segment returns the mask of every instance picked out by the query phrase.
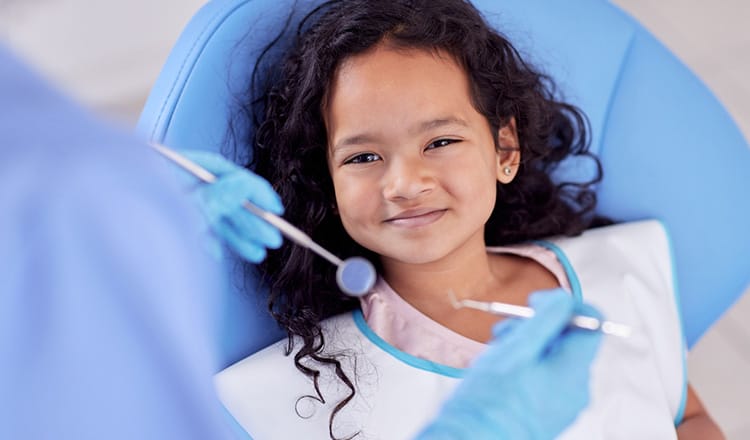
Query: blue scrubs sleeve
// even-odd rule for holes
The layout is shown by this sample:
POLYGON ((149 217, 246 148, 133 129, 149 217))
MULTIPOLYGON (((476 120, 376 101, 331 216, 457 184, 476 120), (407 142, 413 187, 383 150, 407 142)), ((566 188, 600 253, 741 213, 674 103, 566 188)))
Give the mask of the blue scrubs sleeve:
POLYGON ((105 125, 47 87, 0 46, 0 266, 0 439, 213 439, 236 438, 213 389, 212 377, 216 369, 215 337, 218 303, 212 295, 219 282, 217 263, 203 251, 204 226, 180 187, 171 168, 145 145, 105 125))

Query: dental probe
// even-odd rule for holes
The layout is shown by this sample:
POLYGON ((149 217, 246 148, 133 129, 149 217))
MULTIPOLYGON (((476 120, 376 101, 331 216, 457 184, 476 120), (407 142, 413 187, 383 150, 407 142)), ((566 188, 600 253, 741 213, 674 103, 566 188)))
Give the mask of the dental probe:
MULTIPOLYGON (((371 290, 376 280, 375 268, 367 259, 360 257, 352 257, 342 260, 315 242, 306 234, 279 216, 260 208, 248 201, 243 201, 243 207, 255 215, 277 228, 285 236, 297 244, 310 250, 327 260, 337 267, 336 278, 338 287, 349 296, 363 296, 371 290)), ((156 144, 149 144, 158 152, 201 180, 207 183, 213 183, 216 179, 215 175, 173 150, 164 146, 156 144)))
MULTIPOLYGON (((522 318, 530 318, 534 316, 534 310, 529 307, 510 304, 501 302, 489 301, 480 301, 469 299, 458 300, 452 290, 448 291, 451 303, 455 309, 468 308, 479 310, 495 315, 522 318)), ((598 331, 610 335, 626 338, 630 336, 632 330, 629 326, 614 322, 583 315, 574 315, 569 324, 575 327, 587 330, 598 331)))

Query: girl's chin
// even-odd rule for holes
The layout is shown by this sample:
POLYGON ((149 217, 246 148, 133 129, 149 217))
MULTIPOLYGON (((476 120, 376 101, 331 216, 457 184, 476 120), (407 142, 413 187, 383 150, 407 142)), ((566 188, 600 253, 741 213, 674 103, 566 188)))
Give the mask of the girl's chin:
POLYGON ((445 254, 432 253, 428 254, 424 252, 416 251, 415 252, 403 253, 395 253, 385 254, 381 253, 381 260, 384 265, 392 264, 399 265, 427 265, 437 263, 445 258, 445 254))

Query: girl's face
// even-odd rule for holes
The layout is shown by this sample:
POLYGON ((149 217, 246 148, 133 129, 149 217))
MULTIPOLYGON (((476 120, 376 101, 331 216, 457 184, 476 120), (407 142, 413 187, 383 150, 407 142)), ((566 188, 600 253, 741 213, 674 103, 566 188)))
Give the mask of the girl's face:
MULTIPOLYGON (((468 78, 462 68, 448 55, 419 50, 397 50, 380 45, 369 52, 349 58, 340 66, 334 79, 324 113, 328 135, 328 163, 334 186, 338 212, 346 230, 355 241, 382 256, 384 265, 389 261, 413 264, 422 264, 438 261, 470 246, 484 247, 484 226, 494 208, 496 196, 496 181, 509 182, 517 170, 518 153, 497 152, 489 123, 472 105, 468 78), (507 166, 512 167, 510 176, 502 171, 507 166)), ((518 147, 513 122, 500 130, 499 139, 504 146, 518 147)))

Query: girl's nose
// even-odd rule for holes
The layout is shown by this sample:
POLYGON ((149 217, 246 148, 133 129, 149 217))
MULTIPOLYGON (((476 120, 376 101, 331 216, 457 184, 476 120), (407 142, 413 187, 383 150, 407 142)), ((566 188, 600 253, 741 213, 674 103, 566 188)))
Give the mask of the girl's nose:
POLYGON ((435 188, 436 180, 433 171, 424 163, 422 158, 407 159, 405 158, 401 158, 391 161, 384 176, 383 195, 388 200, 394 201, 414 199, 431 192, 435 188))

